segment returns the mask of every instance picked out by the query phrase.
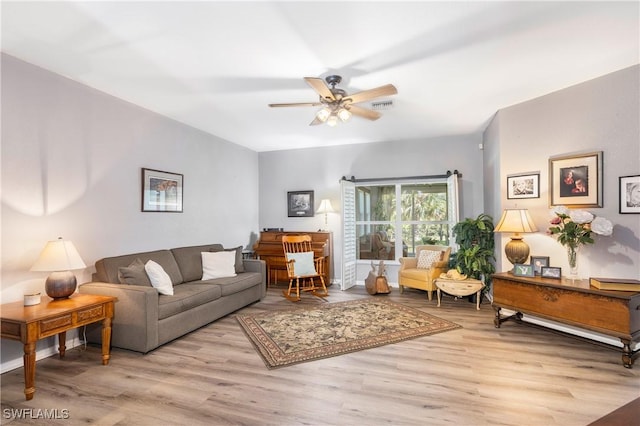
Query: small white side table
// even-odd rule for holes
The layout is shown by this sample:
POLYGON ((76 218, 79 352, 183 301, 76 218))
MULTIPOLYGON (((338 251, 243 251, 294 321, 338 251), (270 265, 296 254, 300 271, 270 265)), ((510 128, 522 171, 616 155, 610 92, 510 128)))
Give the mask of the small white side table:
POLYGON ((476 293, 476 307, 478 311, 481 297, 481 292, 484 286, 482 281, 474 279, 456 280, 439 278, 435 282, 437 289, 437 293, 438 307, 440 307, 441 299, 441 291, 443 291, 454 296, 462 297, 471 295, 476 293))

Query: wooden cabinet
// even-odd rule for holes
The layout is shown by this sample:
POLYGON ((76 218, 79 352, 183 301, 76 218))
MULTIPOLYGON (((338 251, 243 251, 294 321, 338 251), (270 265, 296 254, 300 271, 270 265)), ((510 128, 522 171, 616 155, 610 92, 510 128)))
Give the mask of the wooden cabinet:
POLYGON ((590 286, 588 280, 561 280, 536 277, 520 277, 507 273, 493 274, 493 305, 495 312, 494 326, 499 328, 502 323, 510 319, 520 321, 523 313, 529 314, 619 338, 623 345, 622 363, 626 367, 630 369, 639 352, 631 349, 640 336, 640 292, 606 291, 590 286), (500 312, 503 307, 517 312, 513 316, 503 317, 500 312))
POLYGON ((331 277, 333 276, 332 243, 332 233, 325 231, 310 232, 298 231, 262 231, 259 240, 255 243, 253 248, 256 256, 265 261, 267 268, 267 283, 288 282, 282 240, 283 235, 307 235, 311 236, 313 249, 316 257, 325 256, 325 282, 327 286, 331 284, 331 277))

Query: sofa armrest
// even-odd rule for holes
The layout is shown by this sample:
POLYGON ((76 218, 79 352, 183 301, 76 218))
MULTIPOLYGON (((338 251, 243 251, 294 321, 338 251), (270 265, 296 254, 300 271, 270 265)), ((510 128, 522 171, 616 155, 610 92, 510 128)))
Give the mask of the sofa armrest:
MULTIPOLYGON (((158 346, 158 304, 159 298, 157 290, 153 287, 99 282, 89 282, 79 286, 79 293, 114 296, 118 298, 116 303, 112 327, 112 337, 111 341, 113 346, 145 353, 158 346)), ((87 331, 91 342, 101 342, 101 334, 98 329, 87 331)))
POLYGON ((400 267, 400 271, 404 270, 405 269, 410 269, 417 268, 417 258, 413 257, 401 257, 400 259, 399 257, 400 267))
POLYGON ((264 260, 254 259, 243 259, 243 264, 245 272, 256 272, 261 273, 262 279, 262 284, 263 292, 261 298, 263 298, 266 296, 267 280, 267 276, 266 263, 264 260))

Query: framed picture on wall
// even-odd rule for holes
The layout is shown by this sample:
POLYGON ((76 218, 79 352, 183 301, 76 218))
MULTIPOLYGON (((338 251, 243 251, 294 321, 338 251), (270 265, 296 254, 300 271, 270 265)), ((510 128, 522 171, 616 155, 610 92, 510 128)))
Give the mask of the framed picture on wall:
POLYGON ((183 175, 179 174, 151 169, 142 168, 142 212, 183 212, 183 175))
POLYGON ((634 176, 625 176, 619 177, 619 213, 624 214, 640 214, 640 175, 636 175, 634 176))
POLYGON ((539 184, 540 185, 539 173, 526 173, 528 174, 507 175, 507 199, 540 198, 539 184))
POLYGON ((602 183, 603 167, 603 151, 589 153, 551 157, 549 161, 549 190, 551 206, 562 205, 570 207, 603 207, 602 196, 603 187, 602 183))
POLYGON ((306 191, 291 191, 287 193, 287 201, 288 217, 314 217, 314 190, 308 190, 306 191))

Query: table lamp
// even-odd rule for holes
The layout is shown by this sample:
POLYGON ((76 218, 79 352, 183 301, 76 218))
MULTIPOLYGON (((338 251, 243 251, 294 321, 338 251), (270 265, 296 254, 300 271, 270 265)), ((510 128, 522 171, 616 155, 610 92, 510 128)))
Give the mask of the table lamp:
POLYGON ((328 212, 333 212, 334 210, 329 199, 323 199, 317 211, 317 213, 324 213, 325 219, 325 226, 327 226, 328 220, 327 215, 328 217, 328 212))
POLYGON ((51 272, 45 283, 45 290, 48 296, 54 299, 62 299, 67 298, 74 293, 77 283, 76 276, 70 271, 76 269, 82 269, 86 267, 74 245, 71 241, 63 240, 61 237, 54 241, 49 241, 40 254, 37 260, 30 270, 51 272))
POLYGON ((499 222, 494 231, 502 233, 510 232, 515 234, 511 236, 511 241, 505 245, 505 253, 509 261, 513 264, 526 262, 528 258, 530 250, 528 245, 524 242, 521 233, 526 233, 537 232, 537 229, 527 209, 505 209, 499 222))

